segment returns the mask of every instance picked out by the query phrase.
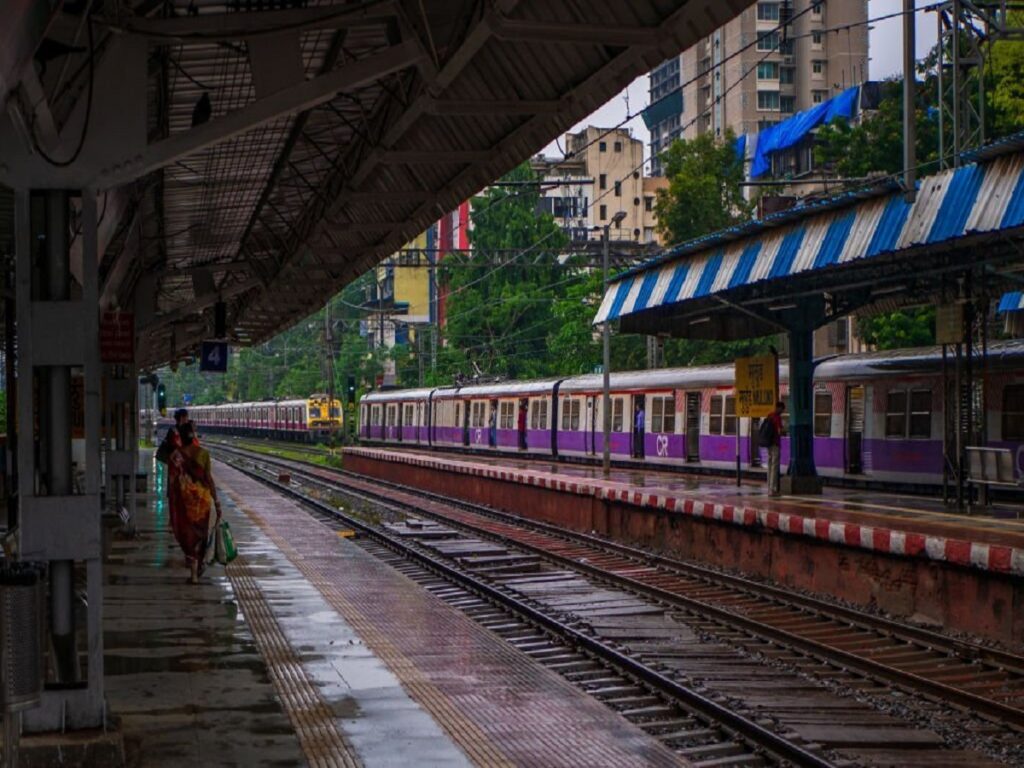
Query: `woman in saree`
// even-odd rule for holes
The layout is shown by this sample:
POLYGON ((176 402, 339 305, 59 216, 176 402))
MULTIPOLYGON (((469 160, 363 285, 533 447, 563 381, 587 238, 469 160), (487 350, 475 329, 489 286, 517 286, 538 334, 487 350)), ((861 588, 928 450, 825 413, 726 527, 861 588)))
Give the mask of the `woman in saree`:
POLYGON ((182 445, 174 452, 169 465, 168 489, 171 523, 173 532, 184 553, 190 569, 190 583, 196 584, 205 567, 207 550, 213 540, 212 533, 221 519, 221 509, 211 471, 211 461, 209 453, 198 444, 193 426, 189 421, 178 429, 182 445), (216 509, 216 519, 211 519, 211 510, 216 509))

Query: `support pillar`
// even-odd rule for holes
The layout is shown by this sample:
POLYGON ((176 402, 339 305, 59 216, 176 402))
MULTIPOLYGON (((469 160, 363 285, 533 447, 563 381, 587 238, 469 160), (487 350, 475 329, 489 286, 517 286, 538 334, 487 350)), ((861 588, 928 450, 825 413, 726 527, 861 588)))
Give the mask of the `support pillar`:
POLYGON ((797 306, 788 318, 790 415, 789 420, 790 458, 787 475, 782 478, 781 489, 784 494, 821 494, 822 482, 816 471, 813 449, 813 390, 814 356, 813 346, 814 332, 820 312, 816 302, 803 302, 797 306))
POLYGON ((17 350, 18 354, 16 463, 19 485, 16 543, 18 559, 46 563, 49 585, 47 681, 40 706, 23 713, 27 733, 101 727, 104 720, 102 626, 102 569, 101 565, 97 244, 97 215, 95 195, 88 191, 81 194, 81 219, 78 235, 83 241, 83 285, 72 284, 69 259, 71 192, 20 189, 15 192, 17 350), (73 414, 82 412, 82 463, 72 464, 73 414), (86 602, 80 604, 73 589, 76 573, 84 577, 86 602), (73 374, 83 383, 80 389, 72 386, 73 374))

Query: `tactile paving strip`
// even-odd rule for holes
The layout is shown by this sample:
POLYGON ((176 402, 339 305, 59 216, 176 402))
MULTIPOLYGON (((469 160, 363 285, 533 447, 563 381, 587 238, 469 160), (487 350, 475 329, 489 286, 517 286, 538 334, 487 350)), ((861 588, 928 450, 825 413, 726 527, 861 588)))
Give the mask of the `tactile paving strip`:
POLYGON ((286 712, 296 732, 297 737, 310 765, 316 768, 361 768, 362 764, 355 751, 336 727, 334 714, 307 675, 273 615, 252 574, 252 570, 243 556, 239 555, 226 569, 253 636, 286 712))

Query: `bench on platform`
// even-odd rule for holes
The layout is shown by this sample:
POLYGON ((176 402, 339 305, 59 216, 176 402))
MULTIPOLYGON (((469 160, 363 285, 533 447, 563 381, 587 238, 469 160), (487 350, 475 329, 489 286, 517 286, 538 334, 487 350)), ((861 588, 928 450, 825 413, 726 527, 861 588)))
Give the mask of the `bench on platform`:
POLYGON ((989 490, 993 487, 1017 488, 1021 487, 1014 475, 1013 453, 1009 449, 978 446, 967 446, 966 451, 968 463, 967 483, 980 489, 979 500, 982 505, 988 506, 990 502, 989 490))

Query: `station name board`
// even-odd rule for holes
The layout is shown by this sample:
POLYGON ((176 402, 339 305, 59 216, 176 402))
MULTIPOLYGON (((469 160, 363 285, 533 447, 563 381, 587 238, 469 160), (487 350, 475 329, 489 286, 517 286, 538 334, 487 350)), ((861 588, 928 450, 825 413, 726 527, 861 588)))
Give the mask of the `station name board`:
POLYGON ((778 358, 774 355, 763 355, 735 359, 736 416, 740 417, 764 418, 773 411, 778 398, 778 358))

